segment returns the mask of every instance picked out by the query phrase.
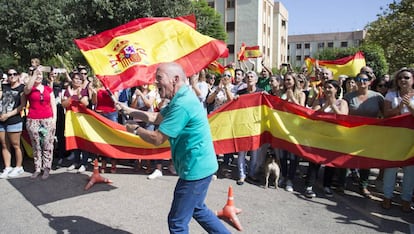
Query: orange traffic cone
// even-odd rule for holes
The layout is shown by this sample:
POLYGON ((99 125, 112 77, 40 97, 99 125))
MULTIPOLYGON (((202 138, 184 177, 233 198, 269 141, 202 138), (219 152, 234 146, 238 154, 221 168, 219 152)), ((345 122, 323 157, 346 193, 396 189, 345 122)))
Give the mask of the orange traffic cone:
POLYGON ((229 219, 233 224, 237 230, 242 231, 242 227, 238 218, 237 215, 238 214, 242 212, 242 210, 235 207, 234 204, 233 190, 232 186, 229 186, 228 194, 228 198, 227 203, 223 208, 222 210, 216 212, 216 214, 219 218, 223 218, 224 217, 229 219))
POLYGON ((98 161, 96 158, 94 161, 94 168, 93 173, 91 176, 89 181, 85 187, 84 190, 88 190, 90 188, 96 183, 112 183, 112 181, 108 179, 101 176, 99 172, 99 168, 98 161))

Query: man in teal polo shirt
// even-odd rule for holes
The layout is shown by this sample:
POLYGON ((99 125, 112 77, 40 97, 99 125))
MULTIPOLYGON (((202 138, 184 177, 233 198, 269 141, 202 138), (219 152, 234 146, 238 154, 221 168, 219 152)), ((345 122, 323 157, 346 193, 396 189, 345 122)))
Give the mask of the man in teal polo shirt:
POLYGON ((159 124, 159 128, 154 131, 144 129, 135 124, 127 124, 127 130, 139 136, 144 140, 155 145, 159 145, 169 140, 171 147, 172 159, 179 178, 175 189, 173 202, 168 217, 168 221, 170 233, 189 233, 188 224, 192 217, 209 233, 230 233, 222 223, 212 211, 208 209, 204 202, 212 176, 218 170, 218 165, 212 141, 208 120, 202 105, 194 93, 186 83, 186 77, 185 73, 180 65, 176 63, 164 63, 159 66, 156 72, 156 82, 161 98, 171 99, 170 103, 159 112, 147 112, 133 109, 119 103, 117 107, 131 116, 153 124, 159 124))

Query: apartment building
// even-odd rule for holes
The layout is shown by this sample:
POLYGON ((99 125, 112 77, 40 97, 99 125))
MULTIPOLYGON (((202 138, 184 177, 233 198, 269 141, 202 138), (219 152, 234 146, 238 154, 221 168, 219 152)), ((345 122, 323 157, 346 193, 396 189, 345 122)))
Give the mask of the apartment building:
POLYGON ((279 2, 274 2, 274 0, 207 0, 208 4, 218 12, 222 17, 222 21, 228 36, 227 43, 229 50, 229 57, 225 60, 224 64, 228 64, 232 62, 237 62, 237 55, 243 42, 248 46, 254 46, 259 45, 262 49, 263 57, 256 59, 256 70, 261 71, 261 62, 264 58, 264 64, 268 67, 279 67, 281 63, 286 63, 288 58, 287 50, 288 26, 288 13, 285 7, 279 2))
POLYGON ((358 31, 346 32, 326 33, 314 34, 294 35, 288 36, 288 57, 287 59, 293 67, 299 67, 303 65, 304 61, 307 57, 313 57, 317 52, 326 48, 336 48, 359 47, 366 35, 366 30, 360 30, 358 31))

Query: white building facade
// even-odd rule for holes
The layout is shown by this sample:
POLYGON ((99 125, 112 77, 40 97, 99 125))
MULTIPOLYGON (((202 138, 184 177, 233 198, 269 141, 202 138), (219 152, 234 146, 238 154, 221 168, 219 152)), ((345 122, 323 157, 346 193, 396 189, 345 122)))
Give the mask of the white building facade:
POLYGON ((288 37, 288 60, 290 64, 294 67, 299 67, 303 65, 304 61, 307 57, 315 57, 314 55, 319 51, 328 48, 339 48, 356 47, 360 46, 362 42, 366 35, 366 30, 358 30, 360 31, 345 32, 327 33, 315 34, 293 35, 288 37))
POLYGON ((288 58, 287 50, 288 26, 288 13, 284 6, 279 2, 275 2, 272 0, 207 0, 208 4, 216 10, 222 17, 222 21, 228 36, 227 43, 229 50, 229 57, 225 60, 224 64, 228 64, 233 62, 237 63, 237 55, 243 42, 248 46, 260 46, 263 57, 256 60, 256 70, 258 71, 262 69, 260 64, 263 58, 266 66, 271 68, 274 67, 278 68, 281 63, 286 63, 288 58))

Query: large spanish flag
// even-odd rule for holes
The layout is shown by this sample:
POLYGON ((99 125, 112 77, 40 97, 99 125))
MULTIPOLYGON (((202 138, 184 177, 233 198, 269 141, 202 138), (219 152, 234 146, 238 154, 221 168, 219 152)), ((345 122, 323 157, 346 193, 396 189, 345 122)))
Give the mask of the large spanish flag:
POLYGON ((338 79, 338 75, 346 75, 351 77, 355 77, 360 71, 361 67, 366 66, 365 58, 362 52, 360 51, 353 55, 345 57, 335 60, 318 60, 314 58, 309 57, 305 59, 305 63, 307 68, 310 73, 312 72, 315 65, 316 61, 318 61, 320 67, 325 67, 332 71, 335 79, 338 79))
POLYGON ((108 88, 113 91, 136 86, 153 83, 155 71, 159 63, 168 62, 176 62, 182 65, 188 77, 206 67, 218 58, 228 56, 228 50, 225 43, 205 35, 201 34, 195 30, 195 16, 188 17, 168 18, 140 18, 115 28, 90 37, 75 40, 75 42, 93 69, 95 74, 103 83, 108 88))
POLYGON ((166 143, 157 147, 144 141, 134 134, 127 132, 125 126, 116 123, 81 105, 77 102, 73 102, 67 110, 65 124, 66 150, 77 149, 82 149, 89 152, 107 156, 112 158, 125 159, 170 159, 170 151, 169 144, 166 143))
MULTIPOLYGON (((231 101, 208 116, 215 149, 217 154, 229 153, 256 149, 265 143, 270 143, 273 147, 287 150, 310 161, 335 167, 358 168, 378 168, 395 167, 414 164, 414 117, 409 114, 386 119, 379 119, 340 115, 318 112, 285 101, 273 96, 258 93, 239 96, 238 100, 231 101)), ((169 157, 168 145, 157 147, 145 143, 138 137, 126 132, 124 127, 112 123, 89 110, 80 108, 73 108, 67 113, 66 128, 67 143, 69 150, 78 147, 93 152, 117 158, 145 158, 150 159, 169 157)))

